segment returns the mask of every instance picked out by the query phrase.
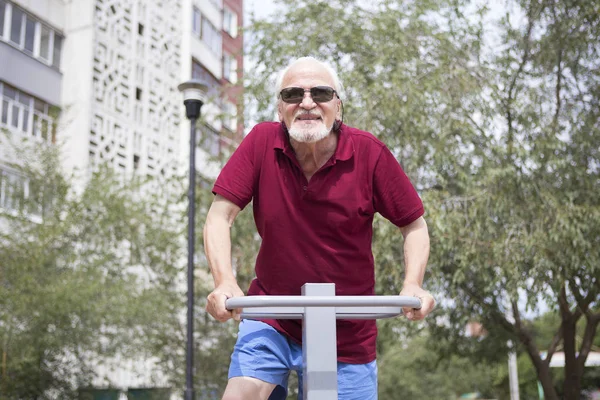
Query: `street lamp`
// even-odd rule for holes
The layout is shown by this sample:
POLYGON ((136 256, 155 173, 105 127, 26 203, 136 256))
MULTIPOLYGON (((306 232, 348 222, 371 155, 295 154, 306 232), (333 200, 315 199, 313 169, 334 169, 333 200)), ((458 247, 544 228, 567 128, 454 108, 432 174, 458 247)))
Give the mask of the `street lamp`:
POLYGON ((193 79, 178 85, 178 90, 183 93, 186 116, 190 121, 190 152, 188 202, 188 252, 187 275, 187 334, 186 357, 186 379, 185 400, 194 400, 195 396, 194 391, 193 377, 194 355, 193 335, 194 301, 194 253, 195 231, 195 174, 196 122, 200 115, 201 108, 205 101, 207 87, 201 80, 193 79))

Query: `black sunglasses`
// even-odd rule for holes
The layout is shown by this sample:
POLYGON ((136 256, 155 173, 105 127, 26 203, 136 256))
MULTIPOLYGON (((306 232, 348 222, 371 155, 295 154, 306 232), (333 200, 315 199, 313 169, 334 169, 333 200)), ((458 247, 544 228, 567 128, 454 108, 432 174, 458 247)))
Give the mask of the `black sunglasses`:
POLYGON ((326 86, 317 86, 309 89, 306 89, 298 87, 292 87, 286 88, 281 91, 279 95, 282 101, 292 104, 298 104, 303 101, 305 92, 310 92, 311 97, 314 102, 319 103, 328 102, 332 100, 334 95, 339 97, 337 93, 333 88, 326 86))

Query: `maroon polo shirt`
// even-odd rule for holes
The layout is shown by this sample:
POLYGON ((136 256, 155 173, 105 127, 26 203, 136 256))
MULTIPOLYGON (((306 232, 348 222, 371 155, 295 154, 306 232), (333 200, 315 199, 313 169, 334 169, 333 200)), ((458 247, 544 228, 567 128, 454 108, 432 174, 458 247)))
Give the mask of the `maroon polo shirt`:
MULTIPOLYGON (((300 295, 304 283, 336 283, 336 295, 374 295, 374 262, 371 248, 373 218, 376 211, 399 227, 408 225, 424 214, 422 202, 398 162, 385 145, 370 133, 342 125, 336 152, 313 176, 308 182, 301 169, 282 123, 266 122, 257 125, 244 139, 221 172, 212 190, 243 209, 252 199, 255 222, 262 241, 255 268, 256 276, 249 288, 248 295, 300 295)), ((337 320, 338 361, 350 363, 366 363, 376 358, 376 323, 372 320, 337 320)), ((301 320, 267 320, 268 324, 300 344, 302 335, 301 320)))

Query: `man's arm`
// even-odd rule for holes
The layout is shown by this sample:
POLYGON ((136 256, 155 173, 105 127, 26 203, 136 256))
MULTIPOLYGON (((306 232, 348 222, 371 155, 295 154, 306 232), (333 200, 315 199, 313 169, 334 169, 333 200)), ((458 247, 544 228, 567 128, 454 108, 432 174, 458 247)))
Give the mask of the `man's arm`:
POLYGON ((400 228, 404 239, 405 277, 401 295, 412 296, 416 296, 420 298, 422 305, 420 310, 416 310, 407 308, 403 310, 407 318, 414 320, 421 320, 432 311, 435 305, 435 301, 432 295, 422 288, 424 276, 428 260, 430 248, 430 244, 427 224, 422 216, 408 225, 400 228))
POLYGON ((225 300, 232 297, 244 296, 243 292, 239 287, 233 272, 231 260, 231 239, 230 228, 241 209, 236 204, 217 194, 208 212, 204 228, 204 244, 206 256, 213 276, 215 288, 207 297, 206 311, 216 319, 223 322, 231 318, 240 319, 240 310, 228 311, 225 307, 225 300))

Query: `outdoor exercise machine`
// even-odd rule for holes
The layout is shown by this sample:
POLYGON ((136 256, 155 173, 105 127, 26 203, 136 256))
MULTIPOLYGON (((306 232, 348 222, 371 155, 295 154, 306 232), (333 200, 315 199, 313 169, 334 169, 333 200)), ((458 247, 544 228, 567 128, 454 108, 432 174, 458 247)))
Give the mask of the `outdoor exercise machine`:
POLYGON ((302 288, 302 296, 252 296, 231 298, 226 301, 226 309, 242 308, 241 319, 303 319, 302 349, 303 353, 303 386, 304 400, 333 400, 338 398, 337 371, 336 318, 349 320, 390 318, 402 314, 402 307, 418 309, 422 306, 419 298, 408 296, 335 296, 335 283, 307 283, 302 288))

